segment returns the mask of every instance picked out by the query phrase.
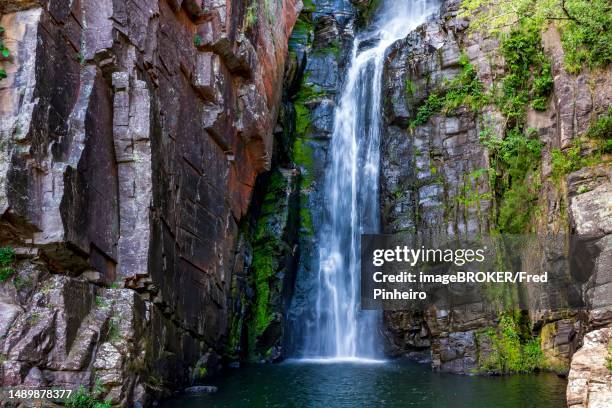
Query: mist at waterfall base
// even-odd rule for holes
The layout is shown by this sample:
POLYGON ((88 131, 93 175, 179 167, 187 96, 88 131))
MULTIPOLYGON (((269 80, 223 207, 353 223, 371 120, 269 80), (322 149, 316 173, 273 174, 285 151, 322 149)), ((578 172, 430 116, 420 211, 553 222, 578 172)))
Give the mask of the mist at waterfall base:
POLYGON ((566 381, 552 374, 502 376, 498 377, 464 376, 431 372, 430 366, 399 360, 378 364, 326 363, 284 363, 268 365, 253 365, 231 370, 228 376, 211 384, 219 386, 218 393, 198 396, 183 396, 161 404, 161 408, 282 407, 300 408, 304 407, 347 408, 360 407, 479 408, 515 408, 519 407, 540 408, 559 408, 566 407, 565 393, 566 381))

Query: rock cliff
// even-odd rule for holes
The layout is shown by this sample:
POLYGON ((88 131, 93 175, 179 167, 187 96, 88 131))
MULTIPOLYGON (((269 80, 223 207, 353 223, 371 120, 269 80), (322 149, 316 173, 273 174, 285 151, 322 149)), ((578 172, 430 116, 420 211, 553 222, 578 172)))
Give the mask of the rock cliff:
MULTIPOLYGON (((304 319, 312 312, 307 294, 316 268, 318 223, 322 216, 322 187, 335 106, 354 32, 370 21, 378 0, 282 0, 140 0, 129 2, 110 0, 18 0, 0 2, 0 25, 9 55, 0 62, 8 77, 0 80, 0 351, 2 385, 95 387, 101 390, 97 396, 123 406, 146 406, 172 390, 204 380, 233 361, 275 361, 299 351, 304 319)), ((534 369, 499 365, 505 329, 530 341, 516 352, 532 351, 542 367, 569 376, 568 403, 571 407, 608 406, 611 399, 610 350, 612 315, 612 176, 609 149, 601 148, 601 138, 609 140, 612 75, 610 68, 567 72, 559 31, 552 24, 536 34, 510 29, 520 46, 506 48, 498 35, 475 29, 458 0, 442 1, 440 12, 388 50, 383 83, 384 118, 381 151, 381 220, 384 233, 405 233, 429 243, 472 234, 505 233, 553 237, 523 256, 524 266, 543 265, 568 288, 570 299, 526 293, 524 313, 510 315, 486 301, 416 312, 385 312, 383 328, 388 355, 426 355, 435 369, 457 373, 496 373, 534 369), (528 70, 515 70, 512 60, 527 61, 528 70), (513 95, 493 98, 500 86, 513 95)))
POLYGON ((13 275, 1 285, 2 384, 6 386, 25 384, 36 386, 100 385, 105 391, 101 397, 126 406, 145 405, 165 391, 213 373, 225 353, 238 300, 247 295, 235 283, 245 271, 241 270, 241 234, 258 175, 271 167, 289 36, 301 7, 300 1, 149 0, 133 1, 2 1, 0 25, 10 57, 1 62, 8 76, 0 82, 0 246, 14 248, 13 275))
MULTIPOLYGON (((434 243, 450 238, 496 232, 555 237, 540 245, 535 253, 524 253, 523 267, 544 266, 571 294, 561 308, 553 292, 542 298, 527 294, 527 315, 510 318, 491 309, 486 301, 448 309, 433 308, 423 313, 385 312, 384 320, 389 354, 403 354, 430 349, 434 369, 459 373, 494 372, 503 368, 490 363, 501 352, 495 328, 528 326, 544 355, 546 368, 567 374, 572 356, 581 346, 586 332, 609 326, 611 256, 610 251, 611 194, 609 153, 602 153, 592 130, 609 119, 612 78, 610 68, 569 74, 564 65, 564 54, 558 30, 552 25, 532 40, 538 57, 531 60, 524 86, 535 71, 549 83, 544 91, 533 87, 526 91, 533 102, 516 112, 491 95, 500 86, 509 87, 507 76, 513 73, 509 55, 497 35, 470 29, 470 16, 461 11, 461 1, 444 1, 440 13, 389 50, 385 76, 385 137, 382 143, 381 211, 385 232, 418 236, 424 242, 434 243), (523 151, 492 139, 518 142, 516 130, 527 134, 523 151), (519 167, 503 161, 502 150, 527 160, 519 167), (577 260, 584 255, 590 262, 577 260)), ((592 375, 586 371, 583 351, 578 351, 571 366, 568 403, 594 407, 611 385, 605 374, 603 352, 591 362, 592 375), (588 406, 589 391, 599 395, 588 406), (593 377, 592 390, 585 384, 593 377)), ((596 340, 608 344, 595 332, 586 335, 585 348, 596 340)))

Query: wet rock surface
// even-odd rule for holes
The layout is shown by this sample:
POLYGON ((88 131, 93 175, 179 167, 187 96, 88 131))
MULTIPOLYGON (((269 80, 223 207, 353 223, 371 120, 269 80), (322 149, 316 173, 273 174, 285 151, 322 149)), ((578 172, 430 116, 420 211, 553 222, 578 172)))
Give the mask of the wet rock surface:
POLYGON ((0 245, 16 247, 22 260, 15 267, 20 280, 12 279, 2 284, 3 385, 69 386, 101 384, 114 405, 149 404, 167 391, 214 373, 221 363, 210 356, 194 370, 201 357, 225 354, 234 309, 230 306, 241 293, 230 291, 238 257, 239 229, 250 205, 257 176, 271 168, 274 134, 281 98, 288 39, 301 7, 298 1, 258 2, 257 19, 248 21, 245 3, 220 1, 174 1, 100 2, 80 1, 3 2, 1 22, 12 57, 2 63, 9 76, 0 83, 0 245))

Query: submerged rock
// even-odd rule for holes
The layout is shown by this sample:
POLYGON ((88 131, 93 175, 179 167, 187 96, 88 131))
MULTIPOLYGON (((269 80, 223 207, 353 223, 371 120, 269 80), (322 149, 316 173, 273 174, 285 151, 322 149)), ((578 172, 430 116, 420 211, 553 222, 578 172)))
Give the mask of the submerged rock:
POLYGON ((189 387, 184 390, 185 393, 193 395, 204 394, 208 394, 215 393, 218 391, 218 387, 214 386, 192 386, 194 387, 189 387))

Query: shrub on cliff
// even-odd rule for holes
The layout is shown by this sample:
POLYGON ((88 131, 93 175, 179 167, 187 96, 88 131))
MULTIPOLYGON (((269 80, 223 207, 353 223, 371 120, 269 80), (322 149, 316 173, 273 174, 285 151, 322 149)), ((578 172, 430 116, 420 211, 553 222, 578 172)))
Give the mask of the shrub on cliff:
POLYGON ((563 48, 565 52, 565 62, 566 68, 569 72, 576 73, 585 67, 593 69, 604 67, 612 61, 612 32, 610 28, 612 21, 612 4, 607 0, 463 0, 464 15, 471 17, 471 29, 486 31, 493 33, 500 33, 511 27, 527 21, 539 30, 545 29, 550 23, 554 23, 560 31, 563 48))
MULTIPOLYGON (((4 35, 4 28, 0 26, 0 53, 1 59, 6 59, 10 57, 10 53, 9 49, 5 46, 3 39, 4 35)), ((6 70, 2 68, 0 68, 0 80, 6 78, 7 74, 6 75, 6 70)))
POLYGON ((101 401, 97 398, 101 391, 100 387, 97 383, 92 392, 88 391, 85 387, 81 386, 75 391, 71 394, 70 398, 66 400, 65 405, 68 408, 110 408, 112 403, 108 400, 104 401, 101 401))
POLYGON ((15 271, 13 267, 15 253, 12 247, 2 247, 0 250, 0 282, 4 282, 14 275, 15 271))
POLYGON ((490 354, 481 357, 479 364, 479 371, 502 374, 511 373, 528 373, 544 366, 544 355, 541 349, 539 338, 532 338, 525 318, 519 311, 508 311, 501 314, 497 328, 491 328, 479 334, 479 343, 483 343, 482 337, 486 337, 491 347, 490 354))

